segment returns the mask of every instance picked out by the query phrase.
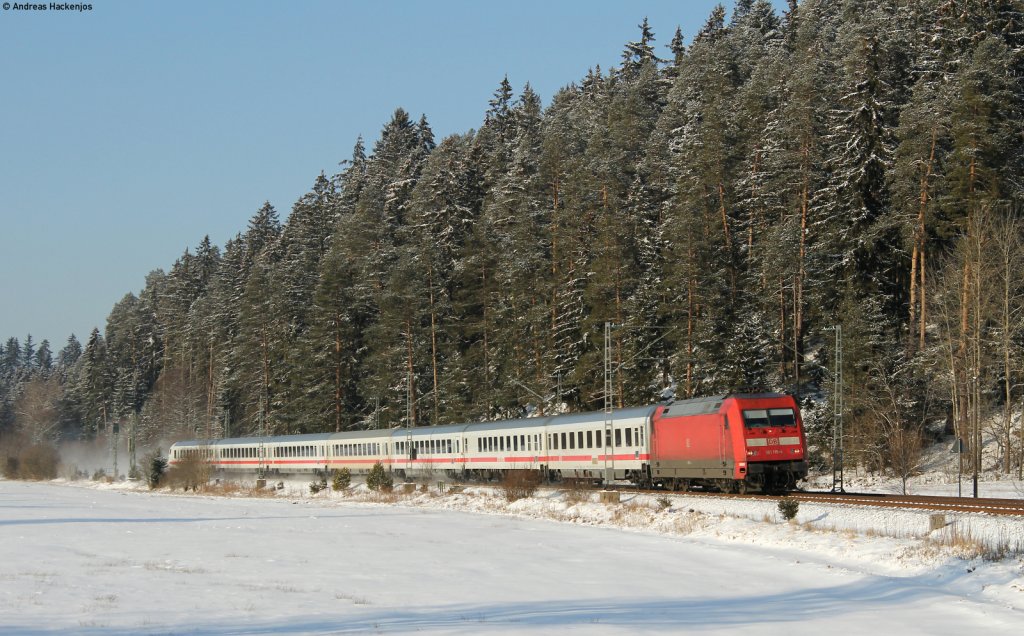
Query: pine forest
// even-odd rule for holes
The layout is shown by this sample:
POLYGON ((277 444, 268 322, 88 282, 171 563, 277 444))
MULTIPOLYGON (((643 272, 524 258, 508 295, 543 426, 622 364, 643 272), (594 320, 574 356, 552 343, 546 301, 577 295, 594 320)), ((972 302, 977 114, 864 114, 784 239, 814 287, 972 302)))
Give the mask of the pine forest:
POLYGON ((609 360, 614 408, 737 391, 783 390, 798 395, 819 466, 829 467, 834 406, 842 404, 847 461, 874 471, 900 465, 902 455, 943 434, 998 448, 999 471, 1020 475, 1024 438, 1024 7, 1016 0, 792 0, 781 14, 766 0, 737 0, 733 8, 716 7, 695 36, 657 33, 645 18, 614 68, 596 68, 567 84, 545 104, 527 83, 520 88, 499 76, 479 129, 436 140, 427 118, 396 109, 368 149, 360 137, 336 174, 313 175, 311 187, 285 215, 267 203, 222 247, 204 237, 112 307, 104 329, 55 345, 28 336, 0 341, 0 439, 28 444, 81 440, 108 445, 116 433, 141 449, 165 448, 169 441, 433 425, 605 408, 605 360, 609 360), (842 401, 836 401, 837 331, 841 331, 842 401))

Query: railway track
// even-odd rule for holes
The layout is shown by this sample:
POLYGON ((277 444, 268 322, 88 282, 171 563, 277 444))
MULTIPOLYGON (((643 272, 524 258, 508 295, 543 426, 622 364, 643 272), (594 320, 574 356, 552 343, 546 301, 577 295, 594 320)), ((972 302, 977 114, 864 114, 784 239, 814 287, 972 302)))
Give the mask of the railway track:
MULTIPOLYGON (((902 495, 863 493, 841 493, 802 491, 796 491, 784 495, 802 502, 903 509, 914 509, 943 512, 979 513, 1010 516, 1024 516, 1024 499, 962 498, 954 497, 902 495)), ((703 492, 671 492, 674 496, 750 499, 772 501, 778 501, 783 495, 738 494, 703 492)), ((641 490, 644 494, 663 495, 669 492, 662 490, 641 490)), ((638 492, 633 488, 628 488, 634 492, 638 492)))
POLYGON ((959 497, 900 495, 846 493, 795 492, 788 495, 795 499, 808 502, 895 508, 907 508, 947 512, 981 513, 1014 516, 1024 516, 1024 500, 1020 499, 963 498, 959 497))

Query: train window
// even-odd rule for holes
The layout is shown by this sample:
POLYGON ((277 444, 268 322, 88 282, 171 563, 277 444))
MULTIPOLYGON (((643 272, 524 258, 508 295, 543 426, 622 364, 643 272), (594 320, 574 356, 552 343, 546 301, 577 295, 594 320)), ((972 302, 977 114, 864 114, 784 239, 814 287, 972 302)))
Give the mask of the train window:
POLYGON ((586 448, 591 449, 593 448, 593 431, 588 430, 586 433, 586 448))
POLYGON ((625 428, 625 445, 628 447, 632 446, 632 428, 625 428))
POLYGON ((573 449, 577 448, 576 447, 576 441, 575 434, 571 432, 569 433, 568 434, 568 441, 569 443, 568 448, 573 449))
POLYGON ((514 436, 506 436, 506 441, 505 439, 506 445, 506 450, 511 451, 512 449, 512 437, 514 436))
POLYGON ((767 410, 761 409, 756 410, 745 410, 742 412, 744 423, 748 428, 759 428, 768 427, 770 423, 767 410))
POLYGON ((518 436, 512 436, 513 445, 513 449, 511 450, 518 451, 519 451, 519 440, 518 436))
POLYGON ((622 445, 622 439, 621 437, 622 429, 616 428, 615 431, 615 446, 618 446, 617 447, 622 445))
POLYGON ((608 427, 605 431, 605 447, 612 447, 612 430, 608 427))
POLYGON ((583 431, 579 431, 577 434, 578 442, 578 447, 582 449, 583 447, 584 449, 584 435, 583 431))
POLYGON ((768 413, 770 422, 772 427, 795 426, 795 414, 793 409, 769 409, 768 413))
POLYGON ((561 432, 561 447, 563 450, 567 448, 567 434, 563 432, 562 434, 561 432))

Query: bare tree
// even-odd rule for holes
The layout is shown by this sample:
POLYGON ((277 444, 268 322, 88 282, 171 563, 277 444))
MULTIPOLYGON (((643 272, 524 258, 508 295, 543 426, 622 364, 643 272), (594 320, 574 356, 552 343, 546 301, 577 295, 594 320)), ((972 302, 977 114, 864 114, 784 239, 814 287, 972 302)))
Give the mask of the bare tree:
POLYGON ((19 428, 34 444, 53 438, 59 422, 58 402, 62 395, 62 389, 56 377, 49 378, 37 378, 27 382, 24 386, 15 404, 15 411, 19 428))
MULTIPOLYGON (((992 420, 993 437, 998 441, 1002 456, 1003 472, 1009 474, 1012 466, 1014 388, 1021 388, 1016 382, 1020 372, 1020 365, 1014 344, 1024 329, 1024 277, 1020 276, 1024 268, 1024 237, 1021 232, 1024 228, 1015 213, 986 209, 981 220, 981 230, 990 255, 990 266, 986 270, 986 288, 993 297, 993 339, 998 350, 1002 374, 1003 410, 1002 419, 992 420)), ((1017 467, 1024 465, 1024 460, 1017 467)))

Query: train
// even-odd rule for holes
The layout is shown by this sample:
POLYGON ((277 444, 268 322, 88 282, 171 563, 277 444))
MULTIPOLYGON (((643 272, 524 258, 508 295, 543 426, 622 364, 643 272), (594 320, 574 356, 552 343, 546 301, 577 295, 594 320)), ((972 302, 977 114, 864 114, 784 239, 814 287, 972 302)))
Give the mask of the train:
POLYGON ((171 445, 167 458, 171 467, 194 458, 204 462, 219 475, 325 475, 345 467, 354 475, 366 474, 378 462, 398 480, 444 479, 461 481, 496 480, 515 470, 534 471, 546 481, 591 480, 596 483, 627 481, 642 487, 661 487, 673 490, 703 489, 737 493, 793 489, 807 474, 808 466, 804 429, 797 403, 791 394, 753 393, 724 395, 672 401, 649 406, 603 411, 462 424, 331 433, 180 441, 171 445))

